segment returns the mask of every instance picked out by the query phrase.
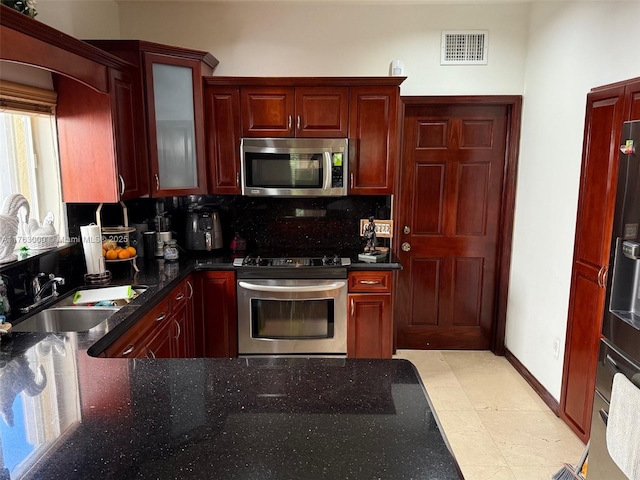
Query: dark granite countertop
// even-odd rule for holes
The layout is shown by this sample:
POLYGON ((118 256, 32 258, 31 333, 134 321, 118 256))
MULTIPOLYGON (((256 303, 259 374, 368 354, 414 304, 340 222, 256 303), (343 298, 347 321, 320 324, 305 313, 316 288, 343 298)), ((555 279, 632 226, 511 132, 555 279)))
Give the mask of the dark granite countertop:
MULTIPOLYGON (((132 275, 114 275, 109 285, 130 284, 146 287, 146 291, 129 304, 123 307, 95 329, 85 332, 79 332, 75 334, 79 343, 89 349, 89 354, 95 356, 101 352, 140 319, 172 289, 194 271, 213 270, 223 271, 235 269, 231 256, 227 254, 213 254, 201 255, 183 255, 178 261, 168 262, 161 259, 148 259, 140 258, 136 259, 139 270, 132 275)), ((402 267, 391 253, 390 263, 371 263, 359 262, 352 257, 352 264, 348 269, 355 270, 396 270, 402 267)), ((13 321, 14 325, 27 318, 27 315, 13 321)), ((70 290, 81 285, 67 285, 70 290)), ((34 314, 47 306, 43 306, 30 314, 34 314)))
POLYGON ((445 441, 414 366, 406 360, 308 359, 177 359, 153 360, 101 359, 88 356, 73 334, 38 335, 39 338, 18 335, 0 344, 0 479, 77 479, 84 478, 143 479, 432 479, 445 480, 462 478, 445 441))

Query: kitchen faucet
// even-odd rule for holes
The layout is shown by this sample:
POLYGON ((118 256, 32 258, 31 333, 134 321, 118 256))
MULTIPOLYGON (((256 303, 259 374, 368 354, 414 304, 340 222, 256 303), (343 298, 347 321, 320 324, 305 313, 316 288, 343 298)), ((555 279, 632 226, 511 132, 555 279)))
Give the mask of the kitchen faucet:
POLYGON ((47 276, 43 273, 39 273, 32 279, 33 297, 34 303, 26 307, 20 309, 20 313, 27 313, 49 300, 58 296, 59 294, 57 290, 58 285, 64 285, 66 280, 62 277, 57 277, 53 274, 48 275, 48 279, 44 284, 40 285, 40 279, 47 276), (51 287, 51 294, 43 298, 44 293, 51 287))

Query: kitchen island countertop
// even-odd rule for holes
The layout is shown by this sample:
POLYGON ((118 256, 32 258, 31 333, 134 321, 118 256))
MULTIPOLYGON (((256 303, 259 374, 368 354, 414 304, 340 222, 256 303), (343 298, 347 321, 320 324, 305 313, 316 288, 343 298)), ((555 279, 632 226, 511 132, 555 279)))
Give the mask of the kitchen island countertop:
POLYGON ((0 454, 0 479, 69 479, 82 478, 153 479, 399 479, 462 479, 413 364, 405 360, 364 360, 337 358, 174 359, 140 360, 90 358, 72 333, 40 336, 18 335, 0 345, 0 454))

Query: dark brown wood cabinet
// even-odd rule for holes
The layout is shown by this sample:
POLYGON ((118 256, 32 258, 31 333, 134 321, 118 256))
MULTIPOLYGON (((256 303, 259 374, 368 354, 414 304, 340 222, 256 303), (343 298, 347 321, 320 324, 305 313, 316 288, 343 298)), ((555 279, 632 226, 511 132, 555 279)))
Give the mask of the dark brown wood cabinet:
POLYGON ((362 194, 389 195, 393 193, 394 179, 394 173, 398 159, 399 145, 399 86, 368 86, 366 87, 352 87, 350 93, 349 144, 349 195, 362 194))
POLYGON ((193 314, 194 290, 192 277, 188 277, 176 287, 162 300, 156 305, 142 318, 105 350, 105 357, 148 358, 191 358, 195 356, 195 334, 193 314))
POLYGON ((347 344, 347 358, 391 358, 393 353, 393 341, 392 290, 392 273, 388 271, 357 271, 349 273, 348 280, 349 284, 348 305, 347 344))
POLYGON ((240 77, 205 77, 205 112, 207 131, 207 160, 209 180, 209 194, 240 194, 240 142, 242 137, 280 137, 349 138, 349 194, 389 195, 393 193, 394 176, 399 150, 399 131, 400 83, 405 79, 400 77, 300 77, 278 78, 240 77))
POLYGON ((195 299, 194 303, 196 307, 194 317, 197 342, 196 347, 196 357, 237 357, 238 353, 237 338, 237 315, 235 271, 201 271, 194 274, 195 299))
POLYGON ((136 66, 133 82, 135 97, 136 132, 139 152, 145 152, 135 160, 147 164, 149 178, 149 195, 156 197, 174 196, 207 193, 202 75, 211 75, 218 62, 210 53, 136 40, 87 40, 90 44, 115 55, 136 66))
POLYGON ((242 135, 246 137, 299 137, 322 138, 345 138, 348 133, 348 87, 329 87, 317 86, 297 87, 275 86, 248 86, 241 88, 242 135))
POLYGON ((132 77, 129 72, 109 68, 110 94, 99 92, 68 77, 57 75, 55 82, 58 99, 56 113, 63 201, 68 202, 115 202, 148 195, 148 170, 142 154, 140 145, 135 135, 134 100, 132 77))
POLYGON ((595 379, 609 266, 609 256, 617 182, 617 161, 623 121, 640 119, 640 78, 629 81, 593 89, 587 96, 587 102, 580 185, 566 337, 563 376, 559 412, 561 417, 584 442, 590 437, 591 416, 593 405, 595 379))
POLYGON ((138 162, 140 154, 134 129, 134 71, 128 63, 117 57, 39 22, 3 5, 0 16, 0 44, 13 47, 0 49, 0 59, 46 70, 52 73, 57 95, 56 115, 58 130, 63 200, 67 202, 115 202, 144 195, 148 188, 148 170, 138 162))
POLYGON ((146 342, 145 351, 145 358, 172 358, 175 348, 173 344, 173 326, 170 319, 166 318, 161 322, 160 326, 152 331, 150 339, 146 342))
POLYGON ((207 135, 207 164, 209 188, 209 193, 216 194, 230 194, 237 195, 241 194, 240 175, 240 142, 241 138, 240 93, 239 87, 222 85, 209 85, 205 84, 204 93, 205 115, 205 123, 210 134, 207 135))
POLYGON ((162 326, 163 332, 165 329, 163 322, 170 316, 170 304, 168 296, 157 304, 122 335, 109 346, 105 350, 105 357, 132 358, 143 358, 147 356, 148 352, 147 348, 151 340, 155 340, 155 332, 162 326))

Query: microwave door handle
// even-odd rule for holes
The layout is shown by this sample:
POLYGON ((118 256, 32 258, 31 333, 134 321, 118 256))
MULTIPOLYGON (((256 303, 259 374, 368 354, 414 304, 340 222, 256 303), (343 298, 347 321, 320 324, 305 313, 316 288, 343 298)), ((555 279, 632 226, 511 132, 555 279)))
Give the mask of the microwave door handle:
POLYGON ((323 155, 325 160, 324 177, 324 181, 323 190, 329 190, 332 186, 332 153, 326 150, 323 155))
POLYGON ((321 292, 335 290, 342 288, 347 284, 344 282, 337 282, 325 285, 316 286, 312 285, 304 286, 285 286, 263 285, 258 285, 240 281, 237 285, 248 290, 268 292, 321 292))

